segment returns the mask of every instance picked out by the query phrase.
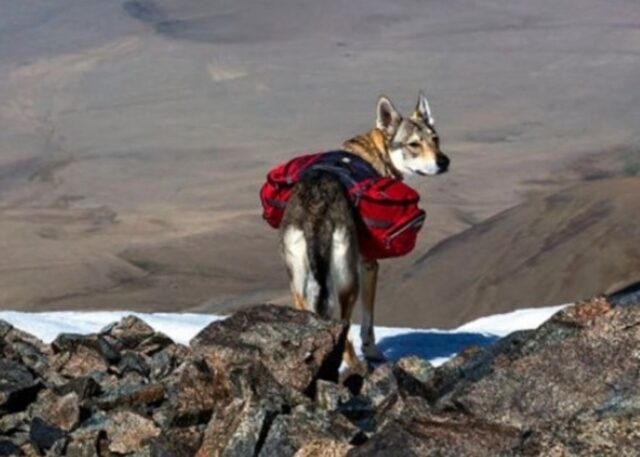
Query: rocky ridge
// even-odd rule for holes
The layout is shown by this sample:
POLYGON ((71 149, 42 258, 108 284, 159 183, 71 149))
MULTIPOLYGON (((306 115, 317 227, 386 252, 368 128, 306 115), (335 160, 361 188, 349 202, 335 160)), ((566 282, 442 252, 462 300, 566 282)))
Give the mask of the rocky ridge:
POLYGON ((321 320, 313 314, 279 306, 260 305, 239 312, 202 330, 187 346, 177 344, 135 317, 127 317, 94 335, 61 334, 49 345, 5 322, 0 322, 0 456, 270 456, 547 456, 636 455, 640 445, 640 349, 640 306, 598 298, 563 309, 536 330, 512 333, 486 349, 470 348, 438 368, 414 356, 378 366, 368 373, 338 373, 347 329, 345 323, 321 320))

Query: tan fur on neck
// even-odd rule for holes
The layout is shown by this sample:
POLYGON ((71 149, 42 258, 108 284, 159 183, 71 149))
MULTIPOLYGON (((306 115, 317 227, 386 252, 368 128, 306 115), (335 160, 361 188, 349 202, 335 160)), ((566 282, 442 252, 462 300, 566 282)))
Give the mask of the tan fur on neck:
POLYGON ((343 143, 343 148, 347 151, 357 155, 366 160, 384 177, 393 177, 402 180, 403 176, 393 165, 390 158, 388 145, 390 140, 384 132, 377 127, 368 132, 350 139, 343 143))

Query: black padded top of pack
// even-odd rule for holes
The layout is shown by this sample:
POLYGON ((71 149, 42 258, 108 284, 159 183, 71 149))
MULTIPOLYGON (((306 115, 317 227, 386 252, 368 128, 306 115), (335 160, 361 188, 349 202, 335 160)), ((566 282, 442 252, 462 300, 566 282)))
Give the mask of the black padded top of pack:
POLYGON ((312 171, 323 171, 328 172, 336 176, 347 189, 362 181, 373 178, 380 178, 379 174, 369 162, 354 154, 346 151, 338 150, 324 153, 319 160, 315 162, 302 172, 303 175, 312 171))

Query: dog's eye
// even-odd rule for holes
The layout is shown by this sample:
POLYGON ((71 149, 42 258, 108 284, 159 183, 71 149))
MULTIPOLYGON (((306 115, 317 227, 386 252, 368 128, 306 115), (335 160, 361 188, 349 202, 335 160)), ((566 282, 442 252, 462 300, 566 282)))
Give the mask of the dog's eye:
POLYGON ((422 145, 420 144, 422 143, 415 141, 411 142, 407 145, 410 146, 412 148, 418 148, 422 145))

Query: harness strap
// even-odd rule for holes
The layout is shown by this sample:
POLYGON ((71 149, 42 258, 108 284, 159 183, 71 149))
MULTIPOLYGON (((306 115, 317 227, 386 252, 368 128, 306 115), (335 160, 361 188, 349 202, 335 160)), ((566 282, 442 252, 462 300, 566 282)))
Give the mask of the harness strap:
POLYGON ((313 171, 321 170, 332 174, 338 178, 343 185, 357 202, 362 194, 368 186, 362 183, 365 181, 369 181, 380 177, 379 173, 373 167, 370 163, 358 156, 352 153, 344 151, 332 151, 324 154, 315 162, 302 171, 301 175, 313 171))

